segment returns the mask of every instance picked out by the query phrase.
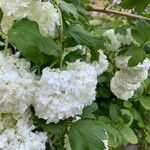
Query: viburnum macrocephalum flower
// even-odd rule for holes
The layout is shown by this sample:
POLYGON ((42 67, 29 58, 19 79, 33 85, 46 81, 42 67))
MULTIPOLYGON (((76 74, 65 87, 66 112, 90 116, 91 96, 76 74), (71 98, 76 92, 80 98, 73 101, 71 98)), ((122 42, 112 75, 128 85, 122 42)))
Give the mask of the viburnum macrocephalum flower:
POLYGON ((126 35, 123 35, 119 33, 116 34, 114 29, 111 29, 104 32, 104 36, 107 36, 110 41, 111 42, 106 45, 108 50, 117 51, 121 46, 122 45, 128 45, 132 43, 138 44, 134 38, 132 36, 131 29, 127 28, 129 29, 126 29, 126 35))
POLYGON ((114 77, 112 79, 110 84, 111 86, 111 90, 117 98, 121 99, 126 100, 130 99, 134 94, 135 91, 139 88, 141 84, 148 76, 148 72, 150 68, 150 60, 147 58, 144 60, 142 64, 141 63, 134 67, 127 67, 128 61, 126 60, 129 60, 129 57, 118 57, 122 60, 119 61, 117 58, 117 64, 121 70, 116 72, 114 77), (124 59, 124 64, 123 62, 124 59))
POLYGON ((8 112, 15 113, 24 113, 27 108, 29 107, 33 100, 34 81, 35 79, 34 72, 30 72, 30 62, 29 62, 24 59, 19 59, 16 55, 6 56, 5 58, 2 52, 0 54, 0 113, 10 113, 8 112))
POLYGON ((56 123, 60 120, 71 117, 73 117, 76 115, 80 115, 84 106, 90 105, 95 99, 96 93, 95 88, 96 90, 97 78, 97 74, 94 67, 84 62, 80 62, 78 59, 76 62, 72 63, 68 63, 66 69, 62 71, 58 69, 54 69, 46 68, 44 69, 40 80, 36 94, 36 99, 34 105, 35 111, 37 116, 46 120, 47 120, 47 123, 52 122, 56 122, 56 123))
POLYGON ((44 150, 46 149, 45 145, 47 140, 47 137, 45 132, 33 132, 32 130, 36 129, 35 128, 35 126, 29 121, 29 117, 27 113, 25 113, 24 116, 20 117, 21 116, 15 116, 11 114, 0 114, 0 149, 5 150, 44 150))
POLYGON ((0 3, 0 8, 2 9, 3 13, 3 18, 1 24, 2 31, 6 34, 8 33, 8 31, 12 26, 14 22, 23 18, 27 18, 34 21, 39 25, 39 29, 42 35, 47 36, 54 36, 55 34, 56 25, 59 25, 59 15, 57 11, 54 7, 49 1, 45 2, 42 2, 38 0, 1 0, 0 3))

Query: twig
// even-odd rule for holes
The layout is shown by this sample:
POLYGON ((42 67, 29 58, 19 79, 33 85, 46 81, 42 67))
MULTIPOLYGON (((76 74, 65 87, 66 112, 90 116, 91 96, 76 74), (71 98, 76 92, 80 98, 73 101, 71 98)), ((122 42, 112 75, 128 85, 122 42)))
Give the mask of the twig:
POLYGON ((111 10, 105 9, 90 8, 89 8, 85 9, 88 11, 92 11, 104 13, 108 14, 121 15, 122 16, 131 18, 136 19, 142 19, 147 21, 150 22, 150 18, 149 18, 142 16, 128 13, 111 10))
POLYGON ((54 148, 51 140, 51 136, 49 134, 48 136, 48 140, 51 150, 55 150, 55 148, 54 148))

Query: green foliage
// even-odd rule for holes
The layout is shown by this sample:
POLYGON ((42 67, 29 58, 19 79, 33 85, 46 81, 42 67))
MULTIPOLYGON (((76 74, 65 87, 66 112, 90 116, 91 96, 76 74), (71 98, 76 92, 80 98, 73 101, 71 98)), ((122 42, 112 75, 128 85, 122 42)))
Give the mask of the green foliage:
POLYGON ((72 150, 95 150, 104 149, 105 147, 102 141, 107 139, 104 129, 105 128, 95 123, 95 121, 89 120, 80 120, 71 126, 69 132, 69 139, 71 146, 72 150))
POLYGON ((39 29, 36 23, 28 20, 27 19, 23 19, 20 21, 16 22, 13 26, 9 31, 8 36, 10 43, 18 49, 21 53, 24 56, 34 63, 38 66, 44 65, 46 63, 50 61, 50 57, 48 56, 53 56, 58 59, 60 56, 60 51, 59 47, 54 41, 51 37, 45 37, 40 34, 39 29))
POLYGON ((115 29, 115 34, 120 33, 120 34, 125 36, 127 33, 127 29, 130 27, 128 25, 124 25, 115 29))
POLYGON ((65 120, 64 122, 60 122, 56 124, 57 123, 52 123, 46 124, 46 121, 41 119, 36 118, 35 121, 37 126, 40 127, 45 131, 51 134, 55 134, 53 135, 57 134, 62 135, 65 130, 67 126, 65 120))
POLYGON ((130 127, 125 127, 120 130, 122 134, 124 139, 129 142, 133 144, 137 144, 138 142, 138 141, 137 137, 133 131, 130 127))
POLYGON ((75 17, 73 18, 78 18, 78 14, 77 9, 74 4, 70 3, 66 3, 65 1, 57 0, 60 7, 62 11, 66 12, 67 14, 71 14, 75 17))
POLYGON ((145 109, 150 111, 150 95, 144 95, 140 97, 140 102, 141 104, 145 109))
POLYGON ((145 21, 141 20, 139 21, 135 24, 135 27, 132 31, 134 38, 141 44, 145 43, 146 42, 150 41, 150 24, 145 21))
POLYGON ((140 12, 144 10, 149 3, 150 1, 148 0, 141 0, 143 1, 139 0, 122 0, 120 5, 124 8, 126 9, 130 9, 134 8, 137 12, 140 12))
POLYGON ((84 118, 95 119, 95 115, 93 113, 97 111, 98 110, 98 106, 97 103, 92 103, 91 105, 87 106, 84 108, 82 113, 81 118, 86 119, 84 118))
POLYGON ((78 44, 85 45, 89 47, 98 47, 100 46, 99 39, 100 38, 96 37, 90 33, 89 33, 82 28, 79 24, 72 24, 69 28, 68 33, 69 31, 70 36, 71 36, 75 39, 78 44))
POLYGON ((77 49, 76 51, 71 52, 65 56, 64 61, 67 62, 74 62, 78 59, 80 59, 83 55, 83 51, 81 49, 77 49))
POLYGON ((1 9, 0 10, 0 23, 3 17, 3 13, 1 9))
POLYGON ((138 65, 141 61, 141 64, 146 57, 145 51, 143 49, 136 47, 132 47, 124 54, 127 56, 131 56, 130 60, 129 58, 128 66, 131 67, 138 65))

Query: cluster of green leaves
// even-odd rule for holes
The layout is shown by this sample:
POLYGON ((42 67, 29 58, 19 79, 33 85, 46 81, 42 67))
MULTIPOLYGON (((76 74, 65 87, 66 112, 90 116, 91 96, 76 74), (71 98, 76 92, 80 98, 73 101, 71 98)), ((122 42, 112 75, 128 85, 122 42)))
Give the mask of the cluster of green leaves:
POLYGON ((140 12, 144 11, 147 6, 148 5, 150 1, 148 0, 141 0, 143 1, 139 0, 122 0, 120 5, 124 8, 126 9, 130 9, 134 8, 135 10, 136 11, 140 13, 140 12))
MULTIPOLYGON (((132 28, 132 32, 133 38, 134 38, 136 42, 131 44, 130 46, 122 47, 121 51, 118 53, 121 55, 127 56, 131 56, 130 60, 129 58, 128 66, 131 67, 138 65, 141 61, 142 63, 144 59, 145 59, 150 52, 149 46, 150 36, 150 24, 145 21, 142 20, 138 21, 137 21, 130 25, 131 30, 132 28)), ((126 29, 130 27, 128 26, 124 25, 120 27, 115 29, 115 32, 118 33, 123 34, 121 35, 126 35, 126 29)))

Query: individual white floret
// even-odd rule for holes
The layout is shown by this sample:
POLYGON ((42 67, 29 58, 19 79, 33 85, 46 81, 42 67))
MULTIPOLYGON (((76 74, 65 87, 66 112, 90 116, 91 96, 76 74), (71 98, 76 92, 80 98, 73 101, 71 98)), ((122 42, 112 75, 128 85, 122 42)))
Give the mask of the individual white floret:
MULTIPOLYGON (((147 57, 143 62, 144 63, 139 63, 137 66, 133 67, 127 67, 119 64, 120 69, 121 70, 116 72, 114 77, 112 79, 110 84, 111 88, 111 90, 117 98, 125 100, 132 98, 132 97, 137 89, 138 89, 143 81, 147 79, 148 75, 148 72, 150 68, 150 61, 147 57)), ((125 59, 122 59, 120 62, 123 60, 125 60, 125 63, 123 64, 126 64, 126 60, 129 58, 125 59)), ((122 58, 121 56, 120 58, 122 58)))
POLYGON ((30 62, 29 62, 24 59, 19 59, 16 55, 6 56, 5 58, 2 52, 0 54, 0 99, 0 112, 22 113, 26 112, 25 111, 31 104, 32 103, 34 94, 33 95, 34 88, 34 84, 35 78, 34 73, 30 72, 30 62))
POLYGON ((99 53, 99 57, 98 61, 96 61, 92 62, 93 67, 95 67, 97 74, 98 75, 100 75, 108 69, 109 63, 107 59, 107 58, 106 54, 105 56, 102 50, 100 50, 99 53))
POLYGON ((52 122, 58 122, 58 121, 66 118, 73 117, 76 115, 80 115, 84 106, 90 105, 95 99, 96 93, 97 75, 95 69, 90 65, 84 62, 80 62, 78 59, 76 62, 72 63, 68 63, 66 70, 62 71, 58 69, 54 69, 46 68, 43 71, 36 94, 36 99, 34 105, 35 111, 37 116, 46 120, 47 120, 47 123, 52 122))
POLYGON ((47 138, 46 133, 35 132, 31 131, 35 129, 35 126, 30 122, 29 121, 26 116, 25 116, 21 118, 17 118, 11 114, 0 114, 0 149, 5 150, 45 150, 45 145, 47 138))

